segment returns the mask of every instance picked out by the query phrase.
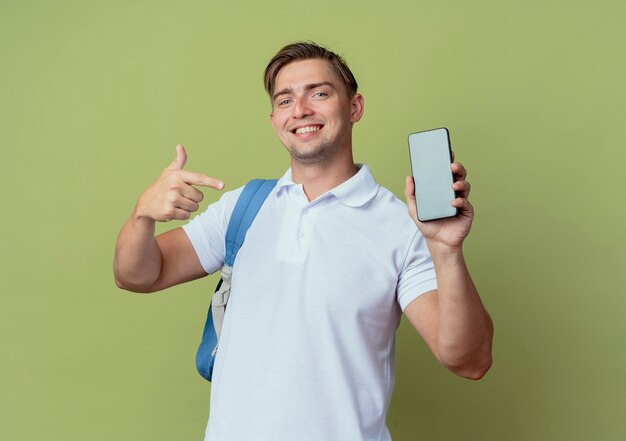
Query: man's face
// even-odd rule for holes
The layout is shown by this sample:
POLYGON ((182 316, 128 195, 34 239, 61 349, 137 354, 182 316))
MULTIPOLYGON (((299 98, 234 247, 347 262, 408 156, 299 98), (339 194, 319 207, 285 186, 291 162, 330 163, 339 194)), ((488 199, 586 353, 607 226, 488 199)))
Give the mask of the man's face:
POLYGON ((333 73, 328 62, 320 59, 310 59, 290 63, 282 68, 276 77, 270 117, 275 131, 281 142, 287 149, 294 160, 303 165, 321 163, 330 159, 338 152, 351 148, 351 126, 361 118, 363 110, 363 97, 358 93, 349 99, 344 86, 333 73))

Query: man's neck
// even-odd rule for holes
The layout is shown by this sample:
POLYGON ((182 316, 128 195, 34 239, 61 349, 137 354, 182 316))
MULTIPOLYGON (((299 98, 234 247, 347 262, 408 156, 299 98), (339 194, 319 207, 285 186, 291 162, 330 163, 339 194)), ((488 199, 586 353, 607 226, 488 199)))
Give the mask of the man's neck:
POLYGON ((343 183, 355 175, 358 171, 354 163, 351 152, 343 158, 335 158, 331 161, 318 164, 310 164, 304 165, 298 163, 292 159, 292 178, 295 183, 303 185, 304 192, 308 200, 312 201, 321 195, 343 183))

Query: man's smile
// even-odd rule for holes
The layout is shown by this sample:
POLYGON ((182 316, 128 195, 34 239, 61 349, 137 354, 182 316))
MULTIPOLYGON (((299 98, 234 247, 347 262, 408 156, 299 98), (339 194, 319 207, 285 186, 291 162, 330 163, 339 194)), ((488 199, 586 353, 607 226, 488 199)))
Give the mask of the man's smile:
POLYGON ((300 125, 296 127, 289 130, 292 134, 299 135, 308 135, 317 132, 323 128, 323 124, 309 124, 305 125, 300 125))

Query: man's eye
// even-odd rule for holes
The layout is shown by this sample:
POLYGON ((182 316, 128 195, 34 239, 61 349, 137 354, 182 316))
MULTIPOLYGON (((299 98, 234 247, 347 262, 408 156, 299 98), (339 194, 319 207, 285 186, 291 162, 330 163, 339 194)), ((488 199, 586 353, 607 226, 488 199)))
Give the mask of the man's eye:
POLYGON ((328 94, 324 92, 318 92, 313 95, 316 97, 324 97, 328 96, 328 94))
POLYGON ((279 101, 278 105, 281 106, 287 105, 290 101, 289 99, 285 99, 281 101, 279 101))

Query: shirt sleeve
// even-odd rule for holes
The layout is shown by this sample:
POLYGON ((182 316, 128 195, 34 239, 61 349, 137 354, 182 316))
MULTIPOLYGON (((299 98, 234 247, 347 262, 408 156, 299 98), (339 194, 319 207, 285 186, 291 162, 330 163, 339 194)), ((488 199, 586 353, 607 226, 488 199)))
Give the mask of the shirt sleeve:
POLYGON ((408 249, 404 264, 399 277, 397 289, 397 299, 403 312, 410 302, 425 293, 437 289, 437 283, 434 266, 423 235, 418 230, 415 233, 408 249))
POLYGON ((222 268, 225 255, 225 237, 229 221, 237 201, 244 187, 235 190, 224 193, 222 197, 216 202, 208 206, 205 211, 197 215, 190 221, 182 227, 189 239, 195 251, 204 270, 207 274, 211 274, 222 268))

